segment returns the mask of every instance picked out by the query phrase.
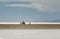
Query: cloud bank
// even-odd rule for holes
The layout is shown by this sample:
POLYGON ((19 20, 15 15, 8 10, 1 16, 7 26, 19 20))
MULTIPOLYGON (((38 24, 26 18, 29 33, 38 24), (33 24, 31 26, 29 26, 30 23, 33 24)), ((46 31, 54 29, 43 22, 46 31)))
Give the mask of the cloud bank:
POLYGON ((36 3, 32 3, 28 4, 9 4, 5 6, 8 7, 21 7, 32 8, 36 8, 38 10, 43 10, 44 9, 42 4, 36 3))
POLYGON ((29 8, 33 6, 26 4, 11 4, 9 5, 5 5, 8 7, 29 7, 29 8))
POLYGON ((0 0, 0 1, 5 2, 17 1, 24 2, 32 2, 29 4, 9 4, 5 6, 9 7, 23 7, 34 8, 38 10, 39 11, 51 13, 60 12, 60 0, 0 0))

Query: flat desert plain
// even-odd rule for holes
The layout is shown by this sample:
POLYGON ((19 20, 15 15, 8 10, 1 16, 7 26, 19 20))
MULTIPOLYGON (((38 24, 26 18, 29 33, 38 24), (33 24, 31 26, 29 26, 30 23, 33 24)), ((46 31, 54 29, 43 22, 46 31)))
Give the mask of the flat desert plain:
POLYGON ((60 29, 60 24, 32 24, 28 25, 30 24, 24 24, 26 25, 22 24, 0 24, 0 29, 60 29))

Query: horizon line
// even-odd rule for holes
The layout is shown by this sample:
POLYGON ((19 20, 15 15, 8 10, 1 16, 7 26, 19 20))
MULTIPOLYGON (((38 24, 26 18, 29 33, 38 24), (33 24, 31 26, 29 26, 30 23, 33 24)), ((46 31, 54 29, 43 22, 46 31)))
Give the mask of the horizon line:
MULTIPOLYGON (((60 22, 25 22, 25 24, 30 24, 28 23, 33 24, 60 24, 60 22)), ((21 24, 23 22, 0 22, 0 24, 21 24)))

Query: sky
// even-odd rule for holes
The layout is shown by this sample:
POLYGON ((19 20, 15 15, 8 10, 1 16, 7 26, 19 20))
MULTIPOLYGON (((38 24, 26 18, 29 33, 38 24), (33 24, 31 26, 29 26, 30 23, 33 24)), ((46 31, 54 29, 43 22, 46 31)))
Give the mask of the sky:
POLYGON ((16 22, 27 21, 30 22, 28 21, 35 22, 60 22, 60 0, 0 0, 0 22, 16 22))

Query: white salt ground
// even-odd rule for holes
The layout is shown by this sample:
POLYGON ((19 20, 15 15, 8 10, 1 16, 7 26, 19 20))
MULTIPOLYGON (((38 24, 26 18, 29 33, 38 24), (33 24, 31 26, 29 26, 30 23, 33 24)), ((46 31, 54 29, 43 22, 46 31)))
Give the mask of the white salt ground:
POLYGON ((60 29, 0 29, 0 39, 60 39, 60 29))

